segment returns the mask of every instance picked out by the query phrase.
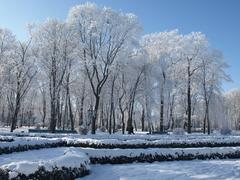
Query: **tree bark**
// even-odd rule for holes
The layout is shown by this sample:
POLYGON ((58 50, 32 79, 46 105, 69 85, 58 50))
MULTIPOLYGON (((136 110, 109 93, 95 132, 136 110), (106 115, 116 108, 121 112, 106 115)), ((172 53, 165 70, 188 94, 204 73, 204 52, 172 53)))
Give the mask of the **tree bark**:
POLYGON ((191 126, 192 128, 191 119, 191 109, 192 111, 191 102, 191 75, 190 66, 190 62, 188 63, 187 72, 188 76, 187 91, 187 100, 188 104, 187 109, 187 118, 188 116, 187 121, 188 119, 187 124, 187 132, 190 133, 191 133, 191 126))
POLYGON ((145 111, 143 107, 142 110, 142 114, 141 119, 142 131, 146 130, 144 129, 145 127, 144 128, 145 120, 145 111))

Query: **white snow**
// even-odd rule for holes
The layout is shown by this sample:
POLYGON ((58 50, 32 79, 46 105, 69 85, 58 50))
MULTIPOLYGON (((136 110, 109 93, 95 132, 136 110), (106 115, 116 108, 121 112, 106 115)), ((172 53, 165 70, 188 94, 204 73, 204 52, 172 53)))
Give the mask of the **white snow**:
POLYGON ((70 167, 74 168, 75 167, 81 167, 81 165, 83 165, 88 169, 90 169, 89 164, 90 162, 87 156, 82 152, 80 148, 74 148, 72 147, 68 148, 64 147, 66 148, 53 148, 29 151, 10 154, 1 155, 0 158, 0 168, 7 169, 11 171, 11 176, 16 176, 18 172, 19 173, 22 173, 28 175, 35 172, 38 168, 40 166, 44 166, 47 170, 51 171, 53 167, 59 167, 57 168, 65 167, 69 168, 70 167))
POLYGON ((103 180, 107 179, 110 180, 202 180, 200 179, 209 180, 240 180, 240 159, 237 160, 209 160, 201 161, 203 160, 185 161, 164 162, 156 163, 135 163, 131 164, 111 165, 91 165, 91 174, 78 180, 96 180, 94 179, 103 180))
MULTIPOLYGON (((35 172, 40 166, 44 166, 47 170, 51 171, 53 167, 80 167, 82 163, 89 170, 89 157, 103 158, 106 157, 110 158, 120 156, 131 157, 135 157, 143 155, 170 155, 174 157, 185 154, 200 155, 204 155, 213 153, 224 154, 233 153, 240 150, 240 147, 216 147, 212 148, 208 147, 198 148, 158 148, 136 149, 101 149, 70 147, 61 147, 57 148, 51 148, 21 152, 9 154, 4 154, 0 155, 0 168, 10 169, 10 177, 16 177, 19 173, 23 173, 27 175, 35 172)), ((190 161, 183 161, 163 162, 148 164, 150 163, 141 163, 114 165, 91 165, 91 175, 82 178, 92 180, 99 179, 118 180, 116 179, 126 180, 130 179, 137 180, 174 179, 180 180, 205 179, 230 179, 235 180, 240 179, 240 160, 208 160, 202 161, 198 160, 190 161)), ((124 135, 118 134, 110 135, 103 133, 95 135, 63 134, 35 133, 10 133, 5 131, 0 133, 1 139, 15 139, 11 142, 0 141, 0 148, 40 144, 50 144, 64 141, 68 143, 86 143, 99 145, 106 144, 120 145, 125 144, 131 145, 138 144, 146 144, 146 145, 179 143, 184 144, 211 143, 240 143, 240 136, 230 135, 226 136, 216 135, 209 135, 211 136, 196 134, 179 136, 173 135, 148 135, 144 134, 128 135, 124 135), (27 137, 16 137, 20 134, 27 137)))
MULTIPOLYGON (((9 137, 9 134, 5 134, 7 138, 12 138, 15 140, 11 142, 1 141, 0 144, 0 148, 9 147, 16 147, 20 145, 28 145, 43 144, 47 144, 45 143, 51 144, 64 141, 71 144, 86 143, 98 145, 105 144, 121 145, 125 144, 130 145, 135 145, 142 144, 149 145, 170 144, 174 143, 183 144, 187 144, 210 143, 240 143, 240 136, 207 136, 201 135, 203 136, 197 135, 180 136, 168 135, 163 136, 145 135, 146 136, 139 135, 133 136, 125 135, 127 136, 118 135, 114 135, 110 136, 105 134, 106 135, 97 135, 92 137, 91 135, 86 136, 74 135, 67 136, 61 135, 51 135, 44 137, 38 137, 37 134, 26 134, 30 136, 24 137, 17 137, 13 135, 9 137), (61 136, 63 137, 57 137, 61 136)), ((5 136, 0 136, 3 137, 5 136)))

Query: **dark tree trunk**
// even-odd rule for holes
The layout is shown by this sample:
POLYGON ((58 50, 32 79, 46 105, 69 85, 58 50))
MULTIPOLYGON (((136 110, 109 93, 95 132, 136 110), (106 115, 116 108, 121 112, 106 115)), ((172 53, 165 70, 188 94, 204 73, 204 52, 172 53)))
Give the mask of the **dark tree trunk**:
POLYGON ((14 132, 12 131, 16 129, 18 115, 20 108, 20 94, 18 93, 17 92, 16 101, 15 111, 14 111, 11 123, 11 132, 14 132))
POLYGON ((100 114, 100 118, 99 116, 100 120, 100 125, 101 127, 105 127, 104 116, 104 104, 102 99, 101 104, 100 108, 101 106, 100 114))
POLYGON ((46 111, 46 95, 44 90, 43 89, 42 96, 43 105, 42 109, 43 113, 42 120, 42 126, 44 129, 45 125, 46 111))
POLYGON ((163 124, 164 120, 164 90, 165 82, 166 78, 164 70, 162 73, 163 79, 163 81, 161 89, 161 93, 160 98, 161 98, 160 101, 160 132, 163 132, 164 130, 163 124))
POLYGON ((209 107, 207 102, 206 111, 207 122, 208 128, 208 136, 210 134, 211 130, 210 122, 209 115, 209 107))
POLYGON ((111 91, 110 106, 110 118, 109 123, 110 121, 109 126, 109 134, 113 133, 111 132, 115 133, 115 127, 116 121, 115 123, 116 119, 115 121, 115 115, 114 100, 114 93, 115 81, 117 77, 118 76, 114 75, 112 81, 111 87, 111 91), (112 121, 113 123, 113 128, 112 125, 112 121))
POLYGON ((122 126, 122 134, 125 134, 125 125, 124 116, 124 112, 121 112, 121 116, 122 126))
POLYGON ((11 122, 11 130, 9 131, 14 132, 12 131, 16 129, 18 115, 20 108, 20 101, 21 103, 20 99, 21 97, 20 90, 20 80, 19 80, 21 76, 20 75, 19 73, 17 84, 17 91, 15 103, 15 107, 11 122))
POLYGON ((192 111, 191 102, 191 76, 190 67, 190 63, 188 66, 188 77, 187 92, 187 104, 188 102, 187 111, 187 121, 188 119, 187 124, 187 132, 190 133, 191 133, 191 126, 192 128, 191 120, 191 112, 192 114, 191 109, 192 111))
POLYGON ((80 101, 80 105, 79 120, 79 126, 83 125, 83 118, 84 108, 85 96, 85 92, 86 86, 85 88, 86 84, 86 72, 84 75, 83 84, 81 96, 80 101))
POLYGON ((49 129, 51 133, 55 133, 56 128, 57 116, 57 87, 56 80, 57 76, 56 71, 57 68, 56 63, 56 59, 54 58, 52 58, 51 74, 50 79, 50 98, 51 96, 50 101, 51 101, 50 105, 51 103, 50 110, 51 108, 50 124, 49 129))
POLYGON ((171 126, 171 130, 173 130, 174 126, 174 118, 173 113, 174 101, 175 97, 173 94, 170 106, 170 116, 171 126))
POLYGON ((72 106, 70 96, 68 98, 69 114, 71 123, 71 129, 73 132, 74 128, 74 116, 72 110, 72 106))
POLYGON ((128 115, 127 128, 128 134, 130 134, 134 133, 133 130, 133 116, 134 108, 135 98, 137 91, 136 93, 140 80, 140 78, 144 70, 144 69, 143 67, 141 71, 137 77, 136 81, 133 88, 131 92, 129 103, 128 111, 128 115))
POLYGON ((141 122, 142 127, 142 131, 146 130, 144 129, 145 127, 144 128, 145 118, 145 111, 143 107, 142 111, 141 122))
POLYGON ((160 108, 160 132, 163 132, 164 130, 163 123, 164 109, 164 101, 162 96, 161 100, 160 105, 161 103, 160 108))
POLYGON ((98 96, 95 96, 95 102, 93 115, 91 125, 91 134, 96 134, 96 122, 98 114, 98 110, 100 99, 100 95, 96 95, 98 96))

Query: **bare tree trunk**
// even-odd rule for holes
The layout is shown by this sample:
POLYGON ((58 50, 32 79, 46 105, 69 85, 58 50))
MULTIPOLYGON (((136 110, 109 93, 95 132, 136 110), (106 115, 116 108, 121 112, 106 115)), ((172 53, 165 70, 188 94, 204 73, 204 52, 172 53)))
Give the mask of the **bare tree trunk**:
POLYGON ((114 100, 114 92, 115 82, 117 77, 118 76, 114 75, 112 80, 111 89, 110 105, 110 114, 109 133, 111 134, 112 132, 115 133, 115 127, 116 121, 115 123, 116 119, 115 121, 115 115, 114 100), (112 121, 113 123, 113 128, 112 125, 112 121))
POLYGON ((160 99, 161 97, 160 102, 160 132, 162 133, 164 130, 163 124, 164 120, 164 89, 166 77, 164 71, 162 73, 163 78, 163 82, 161 88, 161 92, 160 99))
POLYGON ((2 110, 1 119, 4 124, 6 123, 5 120, 5 105, 3 105, 2 110))
POLYGON ((116 120, 115 111, 115 107, 113 103, 112 113, 113 121, 113 133, 117 132, 116 131, 116 120))
POLYGON ((51 109, 50 126, 49 128, 50 132, 55 133, 57 118, 57 87, 56 80, 57 76, 56 71, 57 67, 56 66, 56 59, 54 58, 52 58, 51 74, 50 79, 50 99, 51 103, 50 101, 51 107, 50 105, 51 109))
POLYGON ((188 102, 187 111, 188 118, 187 129, 188 133, 191 133, 191 126, 192 128, 191 119, 191 112, 192 114, 191 109, 192 111, 191 102, 191 75, 190 68, 190 64, 188 64, 188 70, 187 68, 188 76, 187 91, 187 104, 188 102))
POLYGON ((95 102, 94 109, 91 126, 91 133, 94 134, 96 133, 96 122, 98 114, 98 110, 100 99, 100 95, 96 95, 95 98, 95 102))
POLYGON ((133 120, 133 115, 134 107, 135 99, 137 88, 139 84, 140 80, 140 78, 144 70, 144 68, 142 68, 138 76, 137 77, 136 81, 130 95, 128 114, 127 128, 128 134, 132 134, 133 132, 133 124, 132 126, 133 120))
POLYGON ((144 129, 145 127, 144 128, 145 116, 145 111, 143 107, 142 110, 142 114, 141 119, 142 131, 146 130, 144 129))
POLYGON ((173 94, 172 99, 170 105, 170 116, 171 126, 171 130, 173 130, 174 126, 174 118, 173 113, 174 101, 175 97, 173 94))
POLYGON ((20 108, 20 93, 18 92, 16 96, 15 109, 14 113, 13 114, 11 124, 11 132, 14 132, 12 131, 16 129, 18 115, 20 108))
POLYGON ((70 91, 69 82, 70 84, 70 76, 71 66, 71 62, 69 62, 68 69, 68 73, 66 79, 66 92, 67 102, 66 104, 68 108, 67 109, 69 112, 69 117, 71 125, 71 129, 73 132, 74 128, 74 119, 73 115, 71 102, 70 91))
POLYGON ((118 103, 121 115, 122 129, 122 134, 125 134, 125 113, 124 113, 127 107, 124 109, 122 103, 122 101, 126 93, 125 86, 124 88, 125 84, 125 80, 124 75, 122 72, 122 76, 121 87, 122 93, 118 100, 118 103))
POLYGON ((210 124, 209 113, 209 107, 207 102, 206 111, 206 115, 208 127, 208 136, 210 134, 211 130, 210 124))
POLYGON ((71 124, 71 129, 73 132, 74 128, 74 116, 73 115, 71 102, 70 95, 68 99, 69 113, 71 124))
MULTIPOLYGON (((41 91, 42 97, 42 111, 41 115, 42 113, 42 126, 44 129, 45 125, 46 113, 46 92, 43 88, 41 91)), ((41 109, 40 111, 41 112, 41 109)))
POLYGON ((85 88, 86 84, 86 78, 84 75, 84 78, 82 90, 80 101, 80 106, 79 121, 79 125, 80 127, 83 123, 83 118, 84 106, 85 96, 85 92, 86 86, 85 88))

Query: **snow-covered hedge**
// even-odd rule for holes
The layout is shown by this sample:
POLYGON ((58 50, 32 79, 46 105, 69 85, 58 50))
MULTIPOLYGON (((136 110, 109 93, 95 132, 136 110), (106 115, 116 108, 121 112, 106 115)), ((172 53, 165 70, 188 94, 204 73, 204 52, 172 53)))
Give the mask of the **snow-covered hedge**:
MULTIPOLYGON (((31 160, 27 157, 28 153, 22 154, 24 161, 18 161, 5 164, 1 166, 0 175, 0 179, 39 179, 37 180, 46 179, 71 180, 89 174, 90 167, 89 164, 90 162, 88 157, 83 153, 82 153, 80 149, 72 148, 66 148, 59 157, 59 151, 55 158, 49 159, 43 159, 36 161, 36 159, 31 160)), ((48 153, 53 153, 56 151, 52 151, 51 152, 50 148, 48 153)), ((0 162, 3 163, 5 162, 0 162)))
POLYGON ((176 128, 173 130, 173 134, 176 135, 185 135, 186 133, 184 129, 182 128, 176 128))
POLYGON ((70 145, 77 147, 84 147, 99 148, 97 149, 103 148, 112 149, 117 148, 126 149, 133 148, 131 149, 146 148, 182 148, 203 147, 213 147, 240 146, 240 137, 235 138, 231 137, 227 138, 211 139, 185 139, 181 140, 177 139, 167 139, 151 141, 143 140, 135 139, 137 140, 131 140, 123 141, 115 139, 105 139, 101 140, 93 139, 65 139, 67 140, 67 144, 70 145))
POLYGON ((117 149, 112 150, 110 149, 90 149, 92 148, 81 149, 90 157, 91 163, 95 164, 97 163, 104 164, 108 163, 113 164, 130 163, 135 162, 145 162, 164 161, 185 160, 202 159, 200 160, 211 159, 217 159, 236 158, 240 158, 240 147, 226 147, 222 148, 192 148, 184 149, 180 148, 172 149, 165 148, 159 149, 155 148, 155 149, 117 149))
POLYGON ((13 137, 5 136, 0 136, 0 142, 10 142, 14 141, 13 137))
POLYGON ((61 138, 51 138, 29 137, 15 137, 13 142, 0 142, 0 154, 6 154, 14 152, 18 152, 36 149, 48 148, 59 147, 71 147, 69 146, 78 147, 87 147, 101 149, 105 148, 110 149, 119 148, 124 149, 155 148, 191 148, 196 147, 194 148, 201 147, 229 147, 240 146, 240 136, 227 136, 211 137, 207 138, 200 139, 192 138, 167 138, 159 140, 154 140, 150 141, 141 139, 129 140, 107 139, 101 139, 103 140, 95 139, 88 139, 70 138, 72 137, 66 138, 67 137, 61 138))
POLYGON ((224 135, 230 135, 232 132, 233 131, 229 128, 222 128, 220 131, 221 134, 224 135))
POLYGON ((1 142, 0 145, 0 155, 3 154, 7 154, 15 152, 19 152, 37 149, 48 148, 58 147, 62 147, 67 146, 67 142, 59 138, 50 138, 52 139, 40 138, 23 137, 19 138, 20 137, 16 138, 11 142, 1 142))

